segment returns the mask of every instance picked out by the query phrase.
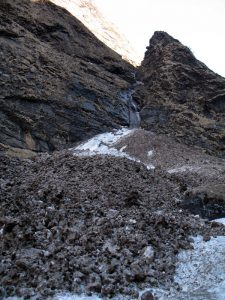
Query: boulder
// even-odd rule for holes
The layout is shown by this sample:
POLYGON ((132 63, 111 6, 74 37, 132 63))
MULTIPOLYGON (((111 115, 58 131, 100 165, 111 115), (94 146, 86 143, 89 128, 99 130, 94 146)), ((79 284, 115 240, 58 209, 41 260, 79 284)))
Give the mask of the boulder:
POLYGON ((144 292, 141 296, 141 300, 156 300, 156 299, 150 291, 148 291, 144 292))

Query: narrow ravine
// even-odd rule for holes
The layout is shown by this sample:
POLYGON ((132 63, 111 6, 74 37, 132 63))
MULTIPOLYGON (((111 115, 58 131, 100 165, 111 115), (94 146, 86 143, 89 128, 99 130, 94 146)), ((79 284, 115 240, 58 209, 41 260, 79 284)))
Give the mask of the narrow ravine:
POLYGON ((144 84, 140 81, 137 81, 136 79, 136 75, 134 72, 133 76, 134 74, 135 83, 131 85, 128 89, 124 90, 119 93, 119 98, 126 104, 128 112, 129 126, 129 128, 138 128, 140 125, 140 116, 138 107, 133 98, 133 94, 134 94, 137 87, 138 86, 144 84))

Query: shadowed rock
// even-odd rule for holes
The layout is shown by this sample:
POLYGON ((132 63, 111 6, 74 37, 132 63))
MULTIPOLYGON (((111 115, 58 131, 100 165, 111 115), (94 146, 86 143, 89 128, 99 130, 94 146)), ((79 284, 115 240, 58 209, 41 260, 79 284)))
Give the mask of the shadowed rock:
POLYGON ((156 300, 156 299, 150 291, 147 291, 143 293, 141 297, 141 300, 156 300))
POLYGON ((202 186, 198 187, 186 192, 186 196, 184 201, 183 206, 192 212, 192 213, 197 214, 204 218, 212 219, 221 218, 225 217, 225 184, 219 184, 217 185, 210 185, 202 186))
POLYGON ((92 136, 98 133, 108 131, 113 128, 129 125, 129 114, 127 105, 118 97, 118 91, 126 89, 133 81, 133 67, 121 59, 121 57, 102 43, 79 21, 65 10, 47 1, 31 1, 27 0, 17 1, 3 0, 0 6, 0 85, 1 89, 0 102, 0 144, 37 151, 47 151, 61 148, 92 136))

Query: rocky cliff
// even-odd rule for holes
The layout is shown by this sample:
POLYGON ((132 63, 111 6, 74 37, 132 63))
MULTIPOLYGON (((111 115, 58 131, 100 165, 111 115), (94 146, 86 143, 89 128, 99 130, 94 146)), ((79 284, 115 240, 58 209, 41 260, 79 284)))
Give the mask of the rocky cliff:
POLYGON ((225 79, 214 73, 194 57, 190 50, 164 32, 156 32, 152 38, 141 67, 137 70, 95 37, 84 25, 65 10, 48 1, 10 0, 0 0, 0 148, 8 147, 9 152, 0 151, 0 298, 17 297, 27 299, 69 299, 83 299, 93 294, 93 299, 197 299, 214 299, 214 290, 224 296, 224 245, 225 227, 217 221, 211 222, 206 220, 225 217, 225 160, 206 153, 224 156, 225 79), (136 108, 131 95, 138 101, 143 129, 132 128, 112 129, 135 124, 136 108), (9 155, 10 151, 20 155, 23 148, 23 159, 9 155), (35 151, 49 151, 49 153, 33 153, 35 151), (218 277, 218 265, 221 271, 218 277), (82 141, 93 136, 89 141, 82 141))
MULTIPOLYGON (((133 91, 130 86, 134 83, 134 74, 138 70, 138 77, 145 85, 138 85, 134 98, 139 104, 142 127, 160 133, 166 133, 179 141, 205 149, 209 153, 224 157, 225 149, 225 79, 211 71, 202 63, 195 58, 192 51, 164 32, 156 32, 152 38, 141 66, 137 70, 99 40, 78 20, 66 10, 48 1, 17 1, 3 0, 0 7, 0 54, 1 58, 0 73, 1 94, 0 99, 1 110, 0 133, 0 145, 39 151, 61 149, 99 133, 123 126, 129 126, 132 119, 130 101, 133 91)), ((84 17, 86 24, 95 17, 99 25, 103 19, 101 15, 91 2, 76 0, 70 2, 79 8, 76 14, 84 17)), ((65 1, 55 1, 61 5, 70 3, 65 1)), ((135 111, 135 105, 131 109, 135 111)))
POLYGON ((104 17, 104 16, 96 5, 93 0, 52 0, 50 1, 65 8, 72 14, 77 18, 95 34, 97 38, 101 40, 105 44, 118 53, 126 60, 135 66, 140 65, 142 59, 134 48, 124 35, 118 30, 114 24, 104 17))
POLYGON ((120 56, 102 43, 78 20, 64 9, 57 6, 48 1, 8 0, 2 0, 0 7, 0 84, 1 88, 0 103, 1 108, 0 131, 0 144, 38 151, 47 151, 61 148, 91 136, 97 133, 106 131, 119 126, 129 124, 129 115, 127 105, 118 98, 119 91, 126 89, 133 80, 134 67, 122 60, 120 56))
POLYGON ((201 62, 197 60, 189 48, 183 46, 180 42, 164 32, 155 32, 154 36, 150 40, 150 44, 145 54, 145 57, 139 70, 139 77, 144 83, 136 94, 136 99, 142 107, 141 112, 142 126, 147 129, 160 133, 166 133, 182 142, 204 148, 207 152, 222 156, 225 154, 225 79, 209 69, 201 62))

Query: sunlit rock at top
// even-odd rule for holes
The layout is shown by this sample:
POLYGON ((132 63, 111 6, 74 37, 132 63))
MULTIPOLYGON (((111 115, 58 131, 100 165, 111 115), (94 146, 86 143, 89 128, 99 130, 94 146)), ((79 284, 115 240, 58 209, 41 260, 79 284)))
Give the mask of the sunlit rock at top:
POLYGON ((142 58, 137 54, 137 52, 123 34, 119 31, 115 25, 108 20, 104 16, 92 0, 50 0, 54 3, 65 8, 72 14, 76 17, 87 27, 95 34, 98 39, 99 39, 109 47, 118 53, 126 60, 136 66, 140 64, 142 58))

